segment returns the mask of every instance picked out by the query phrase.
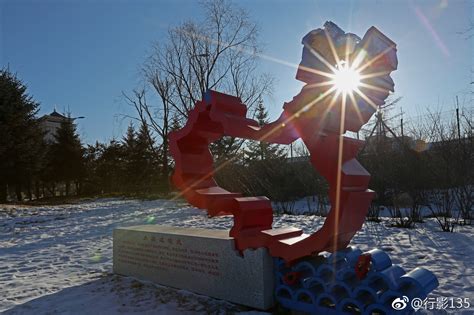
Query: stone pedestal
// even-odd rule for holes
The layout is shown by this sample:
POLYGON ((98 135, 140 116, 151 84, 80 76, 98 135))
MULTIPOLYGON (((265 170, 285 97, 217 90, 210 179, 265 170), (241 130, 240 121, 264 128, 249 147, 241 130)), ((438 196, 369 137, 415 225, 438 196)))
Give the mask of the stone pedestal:
POLYGON ((113 269, 115 273, 150 281, 163 285, 186 290, 205 295, 260 309, 267 309, 273 306, 274 279, 272 258, 264 248, 245 251, 243 257, 235 250, 233 238, 229 237, 227 230, 214 230, 153 225, 145 225, 114 229, 113 236, 113 269))

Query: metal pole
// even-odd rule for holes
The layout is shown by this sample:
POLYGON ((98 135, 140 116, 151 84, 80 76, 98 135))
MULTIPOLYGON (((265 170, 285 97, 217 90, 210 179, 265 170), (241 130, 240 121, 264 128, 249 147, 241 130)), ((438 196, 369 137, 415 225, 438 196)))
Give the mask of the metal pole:
POLYGON ((457 125, 458 135, 458 139, 461 139, 460 125, 459 112, 459 106, 458 97, 456 94, 456 102, 457 106, 456 111, 457 125))
POLYGON ((404 136, 403 121, 403 118, 401 118, 401 133, 402 139, 404 136))

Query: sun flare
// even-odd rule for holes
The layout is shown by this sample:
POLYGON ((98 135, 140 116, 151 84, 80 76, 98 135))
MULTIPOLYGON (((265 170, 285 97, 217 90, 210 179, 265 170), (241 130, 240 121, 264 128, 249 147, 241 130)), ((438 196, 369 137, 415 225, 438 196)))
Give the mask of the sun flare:
POLYGON ((332 83, 338 92, 339 93, 349 94, 356 90, 360 84, 361 76, 358 70, 350 66, 345 62, 341 61, 336 67, 334 71, 332 83))

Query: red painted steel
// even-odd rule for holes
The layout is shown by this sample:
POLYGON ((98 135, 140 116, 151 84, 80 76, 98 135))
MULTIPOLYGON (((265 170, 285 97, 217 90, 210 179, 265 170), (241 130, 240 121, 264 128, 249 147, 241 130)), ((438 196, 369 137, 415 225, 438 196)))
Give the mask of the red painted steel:
MULTIPOLYGON (((183 128, 170 134, 170 151, 175 160, 175 168, 172 178, 173 182, 190 204, 207 210, 210 216, 232 214, 235 221, 229 235, 235 238, 237 248, 242 251, 248 248, 267 247, 272 256, 284 258, 287 262, 326 250, 332 252, 346 247, 357 231, 361 228, 374 193, 368 189, 370 175, 355 158, 363 142, 343 135, 347 130, 358 131, 370 118, 375 111, 374 105, 382 104, 394 86, 389 75, 396 67, 395 44, 376 29, 372 27, 354 49, 351 58, 355 58, 360 51, 364 50, 364 64, 370 63, 362 73, 376 72, 384 74, 364 80, 376 89, 364 88, 365 98, 357 94, 344 106, 341 95, 333 101, 333 94, 321 97, 330 88, 326 85, 316 85, 312 83, 322 81, 321 75, 310 71, 303 64, 308 61, 305 52, 296 77, 307 83, 293 100, 284 104, 281 116, 274 122, 260 127, 256 121, 246 118, 247 108, 240 98, 209 90, 189 113, 188 121, 183 128), (270 200, 265 197, 244 197, 239 193, 229 192, 217 185, 213 178, 214 169, 212 157, 208 145, 224 136, 229 136, 283 144, 288 144, 300 138, 309 150, 311 163, 329 183, 329 196, 332 207, 322 227, 310 236, 295 228, 272 229, 273 214, 270 200), (385 80, 381 83, 376 81, 381 77, 385 80)), ((309 45, 315 49, 319 48, 317 38, 322 34, 312 30, 303 40, 306 49, 309 45)), ((333 26, 326 23, 323 31, 327 33, 333 26)), ((338 36, 348 36, 336 32, 338 36)))
POLYGON ((370 253, 366 253, 359 256, 358 260, 355 267, 355 272, 357 279, 361 280, 365 278, 370 270, 371 263, 371 259, 372 257, 370 253))

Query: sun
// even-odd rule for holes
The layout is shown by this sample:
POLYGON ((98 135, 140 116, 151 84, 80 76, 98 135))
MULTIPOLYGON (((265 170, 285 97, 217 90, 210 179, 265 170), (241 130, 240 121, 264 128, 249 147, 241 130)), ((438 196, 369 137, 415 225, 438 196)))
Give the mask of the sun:
POLYGON ((361 76, 358 70, 350 66, 345 61, 341 61, 334 69, 334 73, 332 76, 333 80, 331 81, 336 89, 338 93, 342 93, 347 94, 351 93, 357 89, 361 82, 361 76))

